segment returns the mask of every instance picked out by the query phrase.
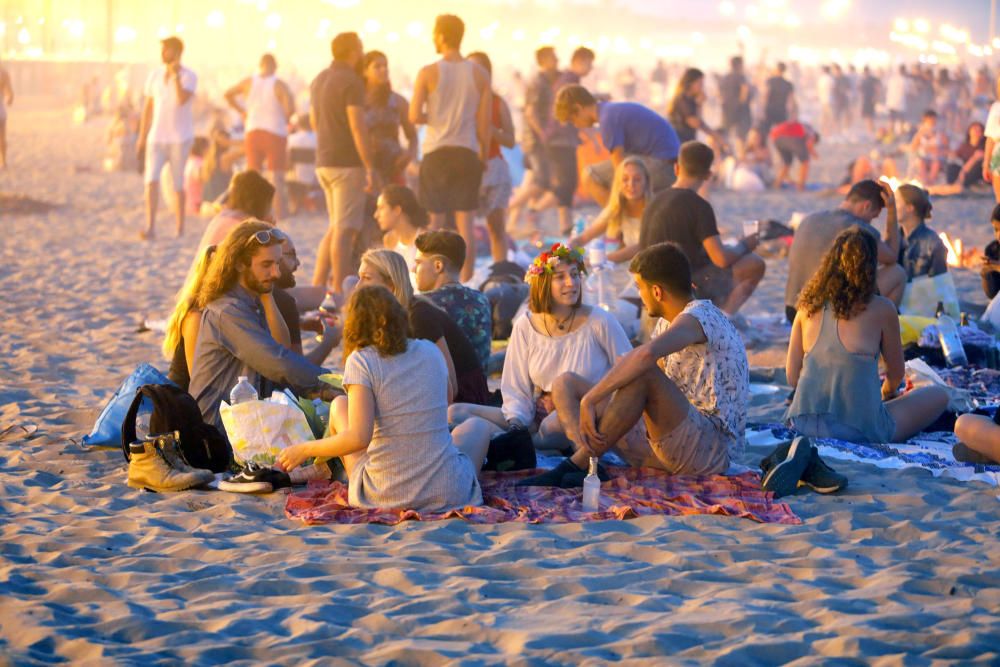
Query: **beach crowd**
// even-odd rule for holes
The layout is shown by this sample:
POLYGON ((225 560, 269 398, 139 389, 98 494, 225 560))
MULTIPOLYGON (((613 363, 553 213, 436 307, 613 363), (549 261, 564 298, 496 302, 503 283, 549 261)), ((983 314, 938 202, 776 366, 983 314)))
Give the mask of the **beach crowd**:
MULTIPOLYGON (((612 451, 629 465, 655 467, 675 476, 725 474, 743 455, 751 379, 740 311, 765 275, 762 224, 746 225, 739 240, 723 239, 709 195, 714 186, 754 193, 767 188, 809 188, 809 166, 822 143, 865 131, 877 148, 846 165, 840 205, 804 217, 789 244, 785 311, 791 330, 785 369, 793 390, 784 421, 799 435, 762 460, 762 488, 784 497, 803 485, 827 494, 843 489, 848 480, 823 461, 809 437, 875 443, 904 441, 939 420, 950 399, 941 387, 906 388, 899 310, 908 282, 947 274, 946 247, 928 222, 933 197, 1000 187, 1000 108, 990 76, 917 66, 880 73, 835 65, 804 75, 781 63, 749 71, 740 55, 715 79, 695 67, 681 70, 663 109, 636 100, 664 90, 672 71, 660 62, 645 82, 629 69, 618 78, 623 99, 610 99, 585 84, 600 54, 580 46, 563 70, 552 46, 536 50, 537 69, 511 100, 497 90, 488 53, 462 53, 465 24, 455 15, 440 15, 431 35, 440 59, 417 70, 409 101, 391 87, 388 58, 348 31, 331 40, 332 63, 312 80, 304 113, 272 54, 261 55, 256 72, 228 88, 223 97, 239 127, 216 110, 208 134, 195 134, 196 73, 182 64, 185 44, 175 36, 161 41, 162 64, 150 71, 138 109, 121 108, 111 130, 114 164, 143 168, 146 210, 141 237, 153 243, 160 200, 165 192, 180 235, 189 214, 213 213, 166 327, 163 351, 171 361, 169 378, 196 401, 205 423, 224 432, 219 408, 244 377, 262 398, 281 388, 330 405, 326 436, 283 448, 272 469, 249 465, 225 483, 229 490, 261 490, 338 473, 337 465, 302 466, 312 460, 342 463, 352 506, 444 510, 482 503, 479 471, 535 468, 535 449, 563 453, 559 465, 519 479, 519 486, 581 487, 593 459, 612 451), (330 218, 309 284, 297 284, 297 246, 279 222, 302 209, 325 210, 330 218), (536 246, 537 255, 518 266, 510 233, 535 232, 540 211, 556 209, 559 235, 536 246), (498 393, 488 386, 496 338, 507 338, 498 393), (574 205, 582 195, 596 201, 601 211, 585 224, 574 223, 574 205), (820 112, 814 125, 802 114, 804 85, 815 85, 820 112), (330 354, 342 349, 343 386, 325 382, 330 354), (485 286, 472 284, 480 253, 493 259, 485 286), (581 163, 581 144, 596 141, 603 149, 590 163, 581 163), (912 180, 894 188, 882 176, 912 180), (517 145, 524 165, 508 163, 517 145), (525 172, 516 189, 512 170, 525 172)), ((128 483, 156 490, 181 490, 205 483, 206 476, 151 439, 133 443, 128 483)), ((1000 462, 1000 427, 988 416, 961 415, 954 427, 965 457, 1000 462)), ((982 285, 991 299, 1000 288, 1000 207, 990 215, 998 241, 987 248, 982 285)))

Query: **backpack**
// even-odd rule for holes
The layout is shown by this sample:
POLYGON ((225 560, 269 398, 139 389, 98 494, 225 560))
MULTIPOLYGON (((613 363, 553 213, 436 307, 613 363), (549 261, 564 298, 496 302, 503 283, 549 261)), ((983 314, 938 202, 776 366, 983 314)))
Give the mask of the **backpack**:
POLYGON ((492 339, 497 340, 505 340, 509 338, 512 330, 513 320, 521 305, 527 298, 529 291, 529 287, 524 281, 525 269, 512 262, 505 261, 492 264, 488 277, 479 288, 487 297, 491 305, 492 313, 492 339))
POLYGON ((126 461, 130 460, 129 444, 136 440, 136 420, 141 405, 146 398, 152 405, 149 426, 149 434, 163 434, 178 431, 180 435, 179 446, 188 464, 195 468, 206 469, 216 472, 228 471, 232 457, 232 451, 228 441, 215 426, 204 423, 198 404, 192 396, 174 385, 160 384, 147 384, 138 388, 122 426, 121 445, 126 461))

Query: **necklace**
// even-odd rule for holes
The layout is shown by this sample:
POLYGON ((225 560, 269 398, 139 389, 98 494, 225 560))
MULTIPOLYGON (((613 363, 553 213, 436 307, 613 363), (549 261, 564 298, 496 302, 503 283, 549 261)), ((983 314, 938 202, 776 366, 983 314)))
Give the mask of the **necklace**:
POLYGON ((566 317, 562 322, 558 321, 554 316, 547 314, 547 317, 543 315, 543 322, 545 326, 547 335, 552 338, 552 336, 548 326, 548 317, 551 317, 556 325, 556 328, 560 331, 566 331, 568 327, 570 330, 575 319, 576 307, 573 307, 570 316, 566 317))

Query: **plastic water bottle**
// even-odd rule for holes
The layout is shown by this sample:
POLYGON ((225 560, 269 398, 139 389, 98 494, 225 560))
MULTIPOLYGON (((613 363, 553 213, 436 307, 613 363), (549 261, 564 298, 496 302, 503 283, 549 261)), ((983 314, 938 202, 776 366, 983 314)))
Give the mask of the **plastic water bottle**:
POLYGON ((587 222, 585 218, 582 215, 577 217, 572 229, 572 233, 573 237, 578 238, 582 235, 586 228, 587 222))
POLYGON ((586 512, 595 512, 599 511, 600 490, 600 480, 597 473, 598 461, 598 457, 590 457, 589 464, 589 471, 584 480, 583 487, 583 510, 586 512))
POLYGON ((255 388, 249 382, 247 376, 240 376, 238 382, 231 391, 230 396, 230 405, 236 405, 245 402, 254 401, 258 399, 258 394, 255 388))
POLYGON ((606 311, 611 311, 611 288, 609 272, 606 261, 606 252, 603 238, 594 240, 588 247, 588 257, 591 268, 591 274, 588 280, 596 300, 596 305, 606 311))
POLYGON ((955 321, 948 315, 942 312, 937 318, 937 326, 939 338, 944 355, 949 365, 954 366, 968 366, 968 360, 955 321))
POLYGON ((147 411, 140 411, 136 419, 136 438, 139 442, 145 440, 150 431, 150 426, 151 412, 147 411))

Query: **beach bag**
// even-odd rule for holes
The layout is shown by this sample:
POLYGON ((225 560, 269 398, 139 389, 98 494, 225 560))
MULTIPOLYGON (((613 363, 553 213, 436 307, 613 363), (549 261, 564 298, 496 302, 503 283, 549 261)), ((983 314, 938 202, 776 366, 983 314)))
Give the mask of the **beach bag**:
POLYGON ((180 433, 179 447, 190 466, 218 473, 229 469, 232 456, 230 445, 216 427, 204 422, 200 408, 192 396, 173 384, 148 384, 142 386, 136 391, 121 430, 121 446, 126 460, 130 460, 130 443, 136 440, 136 419, 143 401, 151 402, 152 408, 149 423, 149 434, 164 434, 176 431, 180 433))
POLYGON ((224 402, 220 406, 220 416, 232 447, 235 460, 240 466, 250 462, 267 467, 273 466, 278 453, 286 447, 315 439, 314 433, 309 424, 305 414, 297 402, 293 404, 290 399, 282 399, 285 394, 277 393, 269 400, 245 401, 232 406, 224 402))
POLYGON ((900 313, 907 315, 913 315, 925 317, 936 317, 936 307, 939 302, 943 304, 945 313, 958 321, 960 316, 960 307, 956 288, 951 273, 947 272, 932 277, 922 276, 914 278, 906 285, 900 307, 900 313))
POLYGON ((148 363, 144 363, 139 366, 127 377, 108 402, 100 414, 90 434, 83 437, 83 444, 91 446, 115 446, 119 444, 121 438, 122 428, 126 416, 139 388, 147 384, 173 384, 164 374, 148 363))

